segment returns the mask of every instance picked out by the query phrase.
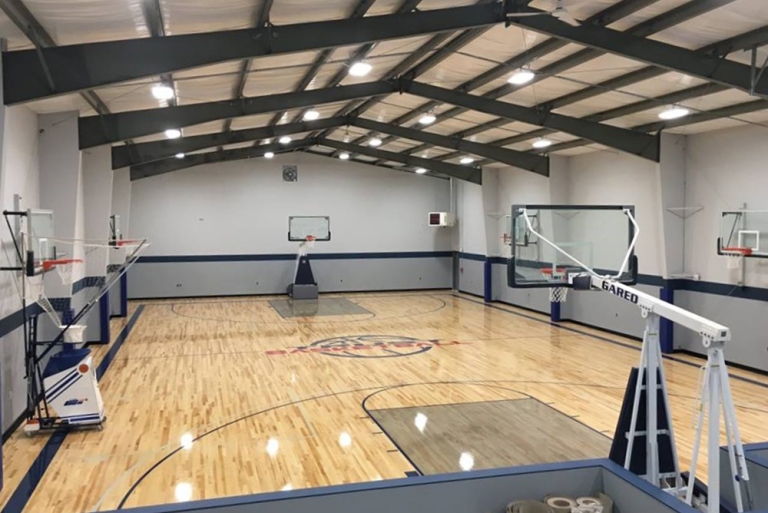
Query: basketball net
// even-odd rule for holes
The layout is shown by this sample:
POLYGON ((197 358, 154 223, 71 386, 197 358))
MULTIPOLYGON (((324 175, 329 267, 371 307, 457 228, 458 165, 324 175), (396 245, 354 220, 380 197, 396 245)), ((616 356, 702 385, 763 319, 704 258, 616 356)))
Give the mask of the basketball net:
MULTIPOLYGON (((552 303, 561 303, 567 301, 568 288, 560 286, 549 287, 549 301, 552 303)), ((558 268, 559 269, 546 268, 542 268, 541 273, 545 280, 552 282, 560 282, 566 273, 564 269, 558 268)))
POLYGON ((723 248, 722 253, 726 258, 726 264, 728 269, 738 269, 741 267, 744 257, 751 255, 752 250, 748 248, 734 247, 728 248, 723 248))

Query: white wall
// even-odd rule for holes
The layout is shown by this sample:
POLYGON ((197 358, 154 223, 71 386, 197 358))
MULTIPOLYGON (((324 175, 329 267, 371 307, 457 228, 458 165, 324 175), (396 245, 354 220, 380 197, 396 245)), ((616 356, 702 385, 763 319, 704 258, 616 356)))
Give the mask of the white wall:
POLYGON ((288 216, 330 216, 332 241, 316 243, 313 253, 434 251, 451 251, 451 231, 427 226, 428 212, 449 210, 449 181, 298 153, 276 156, 273 160, 255 159, 198 167, 132 182, 130 232, 132 237, 145 237, 152 243, 147 255, 295 254, 297 243, 287 241, 288 216), (297 182, 283 182, 281 169, 283 164, 298 164, 299 177, 297 182))
MULTIPOLYGON (((4 109, 4 137, 2 141, 2 166, 0 170, 0 209, 14 209, 13 194, 20 194, 22 198, 22 209, 39 207, 39 183, 38 128, 37 115, 25 107, 18 106, 4 109)), ((11 422, 22 413, 26 405, 26 392, 24 376, 24 359, 23 330, 18 328, 0 339, 0 383, 2 410, 2 430, 7 429, 11 422)), ((22 305, 13 273, 0 273, 0 319, 4 319, 20 311, 22 305)), ((12 252, 10 245, 10 236, 4 224, 0 227, 0 239, 3 249, 0 259, 0 265, 8 265, 12 252)))
MULTIPOLYGON (((720 229, 720 218, 722 210, 739 210, 745 203, 750 210, 768 210, 768 148, 766 144, 768 130, 760 127, 742 127, 688 136, 686 187, 686 206, 704 206, 703 210, 689 217, 685 224, 685 262, 686 272, 700 274, 702 280, 723 283, 737 283, 737 276, 726 268, 725 258, 716 254, 716 242, 720 229)), ((746 285, 768 288, 768 259, 747 259, 746 285)))

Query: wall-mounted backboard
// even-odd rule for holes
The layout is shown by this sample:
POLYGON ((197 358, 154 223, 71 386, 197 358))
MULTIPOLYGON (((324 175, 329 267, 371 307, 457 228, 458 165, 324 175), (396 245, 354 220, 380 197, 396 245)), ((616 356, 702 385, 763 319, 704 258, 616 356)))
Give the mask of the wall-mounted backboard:
POLYGON ((56 251, 54 239, 54 216, 53 211, 47 210, 28 210, 26 220, 27 250, 33 251, 35 261, 38 262, 44 260, 56 259, 56 251))
POLYGON ((511 219, 512 253, 508 270, 508 283, 510 287, 523 288, 536 288, 569 286, 569 275, 583 273, 588 267, 601 275, 617 276, 626 260, 627 264, 623 272, 617 279, 623 283, 631 284, 636 281, 637 264, 633 251, 629 251, 635 235, 635 229, 630 216, 634 217, 634 206, 594 205, 513 205, 511 219), (546 242, 553 242, 562 252, 546 242))
POLYGON ((330 220, 329 216, 290 216, 289 221, 288 241, 304 241, 311 236, 317 241, 328 241, 331 239, 330 220))
POLYGON ((768 210, 733 210, 722 212, 721 219, 720 234, 718 240, 718 254, 725 254, 734 250, 748 250, 744 257, 768 258, 768 210))

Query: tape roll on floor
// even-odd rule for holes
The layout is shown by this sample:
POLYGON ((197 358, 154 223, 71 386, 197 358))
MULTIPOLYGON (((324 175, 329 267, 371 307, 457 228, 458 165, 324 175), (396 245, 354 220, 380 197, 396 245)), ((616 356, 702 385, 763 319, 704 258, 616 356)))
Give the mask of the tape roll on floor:
POLYGON ((598 506, 596 505, 602 506, 602 503, 599 498, 595 497, 580 497, 575 500, 579 506, 598 506))
POLYGON ((571 513, 572 508, 576 507, 577 503, 574 499, 567 497, 551 496, 546 499, 546 504, 556 513, 571 513))
POLYGON ((520 501, 516 501, 510 502, 507 506, 507 513, 556 513, 550 506, 540 501, 530 500, 522 500, 520 501))

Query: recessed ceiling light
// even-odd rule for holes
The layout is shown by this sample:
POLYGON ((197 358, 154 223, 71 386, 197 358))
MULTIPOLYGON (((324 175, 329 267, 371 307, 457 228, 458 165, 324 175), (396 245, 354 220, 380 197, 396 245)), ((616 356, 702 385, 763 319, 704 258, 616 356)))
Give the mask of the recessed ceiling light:
POLYGON ((175 139, 181 137, 181 131, 178 129, 169 129, 165 130, 165 136, 170 139, 175 139))
POLYGON ((274 153, 270 151, 264 154, 264 157, 268 159, 272 159, 274 157, 274 153))
POLYGON ((306 121, 311 121, 316 120, 320 117, 320 113, 318 111, 314 110, 309 110, 304 114, 303 119, 306 121))
POLYGON ((529 70, 525 69, 519 70, 509 77, 508 83, 515 85, 521 85, 529 82, 534 79, 535 73, 529 70))
POLYGON ((377 137, 373 137, 368 141, 369 146, 376 147, 380 146, 382 144, 382 140, 381 139, 377 137))
POLYGON ((293 139, 289 136, 283 136, 279 138, 279 143, 283 144, 287 144, 291 142, 292 140, 293 139))
POLYGON ((362 61, 358 61, 360 62, 356 62, 350 67, 349 72, 350 75, 358 77, 366 76, 371 70, 372 66, 366 62, 362 61))
POLYGON ((172 99, 175 95, 174 89, 166 85, 161 84, 153 86, 151 90, 152 94, 156 99, 161 100, 168 100, 172 99))
POLYGON ((690 110, 683 107, 673 106, 659 113, 658 117, 664 120, 671 120, 681 118, 689 114, 690 110))
POLYGON ((185 158, 185 153, 181 152, 180 152, 175 155, 175 158, 180 159, 181 159, 185 158))
POLYGON ((467 156, 460 158, 460 163, 463 164, 470 164, 474 162, 474 158, 467 156))
POLYGON ((419 123, 423 125, 429 125, 435 122, 436 120, 436 116, 432 113, 430 112, 425 114, 419 119, 419 123))
POLYGON ((540 149, 548 147, 552 145, 552 141, 548 139, 544 138, 540 138, 531 143, 534 148, 540 149))
POLYGON ((427 169, 423 168, 417 168, 415 171, 416 174, 424 174, 428 172, 427 169))
POLYGON ((342 160, 347 160, 350 158, 350 154, 345 152, 339 155, 339 158, 342 160))

